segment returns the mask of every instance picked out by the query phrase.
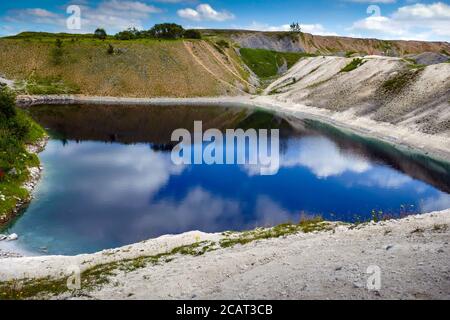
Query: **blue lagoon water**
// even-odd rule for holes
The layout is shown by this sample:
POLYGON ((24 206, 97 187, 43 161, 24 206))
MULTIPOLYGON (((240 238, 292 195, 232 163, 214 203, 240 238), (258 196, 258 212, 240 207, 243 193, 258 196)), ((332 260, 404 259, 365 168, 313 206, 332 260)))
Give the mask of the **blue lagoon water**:
POLYGON ((32 108, 31 114, 52 133, 52 138, 40 156, 45 171, 35 193, 35 199, 24 213, 7 227, 7 231, 19 234, 18 244, 29 251, 56 254, 74 254, 90 252, 124 245, 166 234, 175 234, 193 230, 216 232, 228 230, 243 230, 289 222, 297 222, 302 215, 320 215, 328 220, 354 221, 370 219, 373 209, 393 217, 450 208, 450 168, 448 164, 438 162, 419 155, 405 153, 385 144, 346 133, 322 124, 263 112, 234 108, 200 107, 163 107, 44 106, 32 108), (281 128, 280 170, 275 176, 262 176, 252 166, 234 165, 173 165, 170 155, 171 148, 170 135, 175 128, 191 128, 194 120, 202 120, 205 127, 232 128, 281 128))

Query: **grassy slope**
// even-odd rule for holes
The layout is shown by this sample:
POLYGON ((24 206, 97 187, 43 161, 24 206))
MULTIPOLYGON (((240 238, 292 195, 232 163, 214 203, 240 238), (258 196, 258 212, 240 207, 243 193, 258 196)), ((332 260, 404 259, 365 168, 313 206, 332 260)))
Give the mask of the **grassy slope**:
POLYGON ((240 51, 241 56, 246 65, 250 67, 253 72, 260 78, 264 79, 276 76, 278 73, 278 69, 286 62, 288 69, 292 67, 300 58, 312 55, 300 53, 291 53, 279 52, 261 49, 257 49, 241 48, 240 51))
POLYGON ((237 94, 231 85, 227 87, 226 83, 234 84, 240 80, 234 78, 226 69, 212 58, 205 62, 206 67, 214 68, 215 77, 205 70, 187 50, 182 40, 162 41, 146 39, 133 41, 101 40, 80 37, 68 38, 61 38, 63 42, 62 51, 59 63, 55 63, 54 55, 56 36, 6 39, 0 39, 0 71, 5 77, 17 80, 22 92, 33 94, 40 93, 80 93, 89 95, 151 97, 164 96, 180 97, 237 94), (109 43, 115 47, 115 54, 111 55, 107 53, 109 43), (225 80, 220 82, 217 78, 225 80))
MULTIPOLYGON (((28 199, 29 195, 27 191, 22 186, 29 176, 28 167, 35 167, 39 165, 39 159, 35 154, 31 154, 26 151, 25 145, 34 143, 43 138, 45 134, 44 130, 37 124, 23 111, 17 110, 15 116, 6 116, 0 109, 0 208, 0 225, 9 220, 13 210, 19 200, 23 201, 28 199)), ((5 106, 4 91, 0 91, 0 106, 2 110, 5 106)))

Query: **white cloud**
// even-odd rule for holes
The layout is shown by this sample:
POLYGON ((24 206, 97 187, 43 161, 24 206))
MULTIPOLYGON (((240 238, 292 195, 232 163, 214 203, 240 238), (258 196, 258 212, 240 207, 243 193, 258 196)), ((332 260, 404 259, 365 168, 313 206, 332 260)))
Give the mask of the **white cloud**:
POLYGON ((446 194, 440 194, 439 196, 435 197, 431 197, 421 201, 420 207, 422 212, 430 212, 443 210, 448 209, 450 208, 450 195, 446 194))
POLYGON ((370 33, 382 38, 392 38, 393 36, 407 40, 450 40, 450 6, 441 2, 437 2, 432 4, 425 4, 419 3, 398 8, 391 16, 372 16, 355 22, 350 29, 350 31, 362 31, 370 33))
POLYGON ((348 2, 363 3, 368 3, 373 4, 377 3, 384 4, 396 3, 396 0, 347 0, 348 2))
POLYGON ((235 16, 231 13, 225 10, 221 11, 217 11, 208 4, 199 4, 195 9, 189 8, 181 9, 177 11, 178 16, 182 17, 182 18, 194 21, 218 21, 220 22, 228 20, 234 19, 235 16))
POLYGON ((26 8, 28 9, 14 10, 10 11, 8 16, 4 17, 6 22, 11 22, 15 23, 20 22, 30 22, 42 24, 54 24, 60 22, 62 17, 56 14, 45 9, 39 8, 26 8))
POLYGON ((374 186, 389 189, 397 189, 413 181, 410 177, 402 173, 393 170, 389 168, 383 168, 378 168, 369 173, 368 175, 363 177, 359 182, 359 184, 371 187, 374 186))
POLYGON ((144 22, 149 19, 151 14, 158 13, 162 11, 158 8, 140 1, 108 0, 104 0, 95 7, 82 3, 78 3, 81 9, 81 30, 66 30, 66 20, 69 16, 64 13, 56 13, 40 8, 23 9, 10 11, 5 20, 9 22, 22 23, 26 24, 31 23, 49 25, 57 28, 61 31, 82 33, 83 32, 92 32, 98 27, 104 28, 110 33, 114 33, 126 29, 130 27, 143 28, 144 22))
MULTIPOLYGON (((291 168, 301 166, 307 167, 317 178, 322 179, 334 176, 339 176, 346 172, 363 173, 371 169, 371 164, 366 160, 357 156, 349 154, 341 153, 337 145, 330 140, 322 137, 307 137, 297 141, 290 141, 284 154, 280 155, 280 168, 291 168)), ((259 175, 261 170, 258 165, 246 165, 241 167, 243 171, 250 176, 259 175)))
MULTIPOLYGON (((298 154, 286 154, 287 157, 281 161, 281 167, 292 167, 300 165, 308 167, 318 178, 326 178, 332 176, 338 176, 346 172, 362 173, 368 171, 371 167, 370 163, 366 160, 353 155, 341 153, 338 147, 330 140, 320 137, 315 137, 311 138, 305 138, 301 143, 298 154)), ((294 150, 298 148, 290 148, 294 150)))
MULTIPOLYGON (((275 26, 257 22, 253 21, 250 25, 243 27, 237 27, 238 29, 242 29, 260 31, 289 31, 291 25, 287 24, 275 26)), ((321 24, 300 24, 301 28, 303 32, 309 33, 317 35, 338 35, 334 32, 330 32, 321 24)))

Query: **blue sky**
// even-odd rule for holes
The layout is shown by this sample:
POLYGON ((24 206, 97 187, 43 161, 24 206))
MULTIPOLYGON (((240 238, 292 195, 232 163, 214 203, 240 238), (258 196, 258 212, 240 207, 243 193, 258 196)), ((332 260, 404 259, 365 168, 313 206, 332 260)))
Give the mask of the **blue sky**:
POLYGON ((176 22, 188 28, 222 28, 264 30, 285 30, 291 21, 299 21, 304 31, 322 35, 337 35, 357 37, 375 37, 385 39, 410 39, 450 41, 450 1, 383 0, 317 0, 311 1, 289 0, 137 0, 23 0, 19 1, 0 1, 0 35, 9 35, 24 31, 53 31, 82 33, 91 32, 97 27, 104 27, 108 33, 113 34, 128 27, 134 27, 148 29, 155 23, 166 22, 176 22), (77 5, 81 12, 81 29, 67 29, 67 19, 71 15, 66 12, 69 5, 77 5))

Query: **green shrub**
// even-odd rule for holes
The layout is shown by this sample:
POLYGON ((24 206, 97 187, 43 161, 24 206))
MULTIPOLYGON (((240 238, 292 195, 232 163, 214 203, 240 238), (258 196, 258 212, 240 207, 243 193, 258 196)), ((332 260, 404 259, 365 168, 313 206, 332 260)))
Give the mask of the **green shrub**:
POLYGON ((62 63, 63 59, 63 44, 61 40, 60 39, 56 39, 55 43, 55 47, 51 50, 51 62, 56 65, 60 65, 62 63))
POLYGON ((94 37, 101 40, 105 40, 107 36, 107 34, 105 30, 101 28, 97 28, 94 33, 94 37))
POLYGON ((230 46, 228 42, 222 39, 216 42, 216 43, 219 47, 224 48, 229 48, 230 46))
POLYGON ((341 70, 340 72, 350 72, 356 69, 364 63, 363 59, 359 58, 355 58, 347 65, 342 69, 341 70))
POLYGON ((189 39, 200 39, 202 38, 201 33, 197 30, 191 29, 184 31, 184 38, 189 39))
POLYGON ((1 110, 0 115, 0 192, 5 198, 0 203, 0 225, 9 219, 9 215, 19 199, 25 200, 28 196, 28 192, 21 187, 28 177, 28 172, 27 167, 32 166, 37 166, 40 162, 35 155, 31 154, 26 151, 25 144, 32 143, 43 137, 45 133, 43 129, 30 118, 24 111, 15 109, 15 98, 13 93, 7 88, 0 88, 0 106, 1 110))
POLYGON ((182 38, 185 32, 182 26, 174 23, 165 23, 161 24, 155 24, 149 31, 150 35, 154 37, 154 38, 171 39, 177 39, 182 38))
POLYGON ((7 119, 9 119, 15 116, 16 116, 16 111, 14 107, 15 103, 15 97, 13 93, 9 90, 6 88, 0 88, 0 113, 7 119))
POLYGON ((114 54, 114 47, 110 44, 108 45, 107 54, 111 55, 114 54))

